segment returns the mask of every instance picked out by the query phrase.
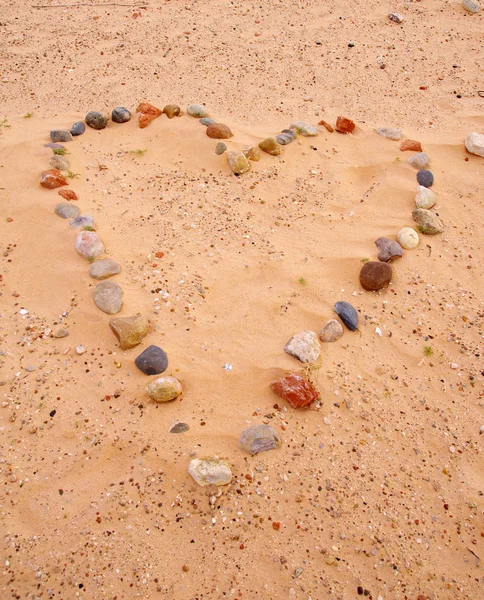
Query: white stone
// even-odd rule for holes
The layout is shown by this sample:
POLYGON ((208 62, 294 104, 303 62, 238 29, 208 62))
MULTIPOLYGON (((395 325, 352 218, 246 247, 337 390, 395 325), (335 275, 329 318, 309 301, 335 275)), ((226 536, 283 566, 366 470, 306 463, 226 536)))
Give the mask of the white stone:
POLYGON ((298 333, 291 338, 284 348, 285 352, 296 358, 304 363, 308 363, 316 361, 320 355, 320 346, 317 334, 309 329, 298 333))
POLYGON ((415 205, 419 208, 429 209, 435 205, 436 201, 436 197, 435 193, 428 188, 423 186, 419 186, 418 191, 415 198, 415 205))
POLYGON ((468 134, 465 140, 465 144, 466 148, 469 153, 474 154, 481 157, 484 157, 484 134, 481 134, 474 132, 468 134))
POLYGON ((318 133, 317 129, 312 125, 304 121, 297 121, 290 124, 290 129, 294 129, 300 134, 304 136, 316 136, 318 133))
POLYGON ((218 486, 227 485, 232 479, 232 473, 228 463, 215 457, 204 457, 191 460, 188 469, 189 474, 193 477, 197 484, 203 487, 210 485, 214 485, 218 486))
POLYGON ((402 132, 395 128, 389 127, 382 127, 376 129, 376 133, 391 140, 396 140, 394 141, 400 140, 402 136, 402 132))
POLYGON ((405 249, 413 249, 417 247, 419 243, 419 237, 417 232, 412 228, 408 227, 404 227, 398 232, 397 236, 397 240, 400 245, 405 249))

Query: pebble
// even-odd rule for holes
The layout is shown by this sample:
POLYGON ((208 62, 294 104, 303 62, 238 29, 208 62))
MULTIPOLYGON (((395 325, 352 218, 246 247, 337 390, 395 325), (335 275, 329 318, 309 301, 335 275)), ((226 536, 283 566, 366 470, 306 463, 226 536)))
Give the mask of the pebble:
POLYGON ((60 142, 65 143, 63 142, 68 142, 72 141, 72 137, 71 133, 67 130, 51 130, 50 133, 51 142, 55 143, 60 142))
POLYGON ((119 273, 121 269, 118 263, 111 259, 99 259, 92 263, 90 267, 89 272, 90 276, 94 279, 103 280, 108 278, 119 273))
MULTIPOLYGON (((92 297, 98 308, 107 314, 117 314, 121 309, 123 301, 123 290, 117 283, 107 280, 96 285, 92 291, 92 297)), ((82 232, 85 233, 92 233, 90 232, 82 232)))
POLYGON ((284 348, 284 351, 304 363, 308 363, 316 361, 320 355, 320 345, 318 339, 318 337, 314 331, 306 330, 293 335, 284 348))
POLYGON ((74 218, 70 223, 70 228, 74 228, 95 229, 94 220, 92 216, 88 215, 84 215, 74 218))
POLYGON ((383 127, 376 129, 376 133, 388 139, 396 141, 401 139, 402 135, 402 132, 395 128, 389 127, 383 127))
POLYGON ((152 345, 147 348, 135 359, 135 363, 139 370, 148 375, 154 375, 163 373, 168 368, 168 357, 162 348, 155 345, 152 345))
POLYGON ((417 247, 419 243, 419 236, 417 232, 412 228, 408 227, 404 227, 398 232, 397 237, 398 243, 405 249, 413 249, 417 247))
POLYGON ((206 135, 213 139, 227 139, 233 137, 233 134, 229 127, 224 124, 220 123, 213 123, 208 126, 206 130, 206 135))
POLYGON ((419 230, 423 233, 429 235, 434 235, 442 233, 444 228, 442 223, 436 214, 430 211, 425 209, 418 208, 413 210, 412 215, 413 218, 418 225, 419 230))
POLYGON ((215 153, 218 155, 222 155, 226 150, 227 152, 227 147, 225 143, 221 142, 218 142, 215 148, 215 153))
POLYGON ((418 171, 416 178, 417 176, 417 182, 422 186, 426 187, 430 187, 433 185, 434 181, 434 177, 431 171, 425 169, 418 171))
POLYGON ((176 116, 180 116, 181 110, 179 106, 174 104, 167 104, 163 109, 163 113, 170 119, 174 118, 176 116))
POLYGON ((68 189, 62 189, 58 191, 58 194, 62 197, 67 200, 77 201, 78 197, 76 193, 72 190, 68 189))
POLYGON ((282 443, 281 439, 277 431, 271 426, 263 424, 254 425, 243 430, 239 438, 238 443, 239 448, 250 454, 254 455, 266 451, 279 448, 282 443))
POLYGON ((169 376, 164 376, 156 379, 147 386, 146 390, 150 398, 158 402, 167 402, 177 399, 182 393, 182 387, 180 382, 175 377, 169 376))
POLYGON ((53 155, 50 160, 49 163, 53 168, 58 170, 63 171, 67 170, 69 167, 69 163, 66 157, 61 155, 53 155))
POLYGON ((351 133, 353 132, 355 128, 355 124, 352 120, 345 117, 339 117, 337 119, 335 128, 337 132, 343 133, 351 133))
POLYGON ((75 350, 76 352, 76 354, 81 355, 85 353, 86 352, 86 348, 82 345, 78 345, 75 350))
POLYGON ((108 119, 106 116, 99 112, 94 111, 90 111, 85 117, 85 121, 88 126, 96 130, 101 130, 107 127, 108 119))
POLYGON ((276 156, 280 155, 282 150, 275 137, 270 137, 261 141, 258 146, 261 150, 271 155, 276 156))
POLYGON ((104 254, 105 250, 104 244, 95 232, 83 231, 77 235, 75 247, 78 253, 88 259, 94 259, 104 254))
POLYGON ((65 146, 61 145, 63 144, 55 143, 48 143, 44 144, 44 148, 45 147, 53 149, 65 149, 65 146))
POLYGON ((323 119, 321 119, 317 124, 325 127, 327 131, 331 133, 334 132, 334 128, 326 121, 323 119))
POLYGON ((390 13, 388 16, 389 20, 390 20, 398 24, 401 24, 404 20, 403 16, 401 14, 397 13, 390 13))
POLYGON ((426 187, 422 186, 419 186, 415 199, 415 204, 417 208, 429 209, 435 205, 436 201, 436 197, 435 193, 426 187))
POLYGON ((465 146, 468 152, 477 156, 484 157, 484 134, 480 134, 476 132, 471 132, 466 136, 465 141, 465 146))
POLYGON ((422 147, 420 142, 419 141, 407 139, 402 142, 400 146, 400 151, 411 151, 418 152, 418 153, 422 152, 422 147))
POLYGON ((318 131, 316 127, 304 121, 296 121, 291 124, 289 128, 295 130, 301 135, 307 137, 307 136, 312 137, 318 135, 318 131))
POLYGON ((76 206, 71 204, 63 203, 58 203, 54 209, 54 213, 58 216, 64 219, 69 219, 76 218, 80 213, 80 209, 76 206))
POLYGON ((357 330, 358 326, 358 314, 355 308, 349 303, 345 301, 340 301, 335 303, 333 310, 340 318, 346 327, 351 331, 357 330))
POLYGON ((199 120, 200 123, 205 126, 208 126, 216 123, 216 120, 208 117, 204 117, 199 120))
POLYGON ((216 457, 193 458, 189 463, 188 472, 199 486, 205 487, 209 485, 221 486, 226 485, 232 480, 232 473, 229 465, 227 462, 216 457))
POLYGON ((120 107, 115 107, 112 111, 111 117, 113 122, 120 123, 124 123, 130 121, 131 117, 131 112, 127 108, 119 106, 120 107))
POLYGON ((42 171, 40 185, 47 189, 53 189, 69 184, 66 180, 58 169, 51 169, 43 172, 42 171))
POLYGON ((387 286, 391 281, 393 274, 393 269, 387 262, 375 261, 369 261, 364 264, 360 272, 360 283, 363 288, 368 291, 377 291, 387 286))
POLYGON ((424 169, 427 167, 430 161, 430 157, 424 152, 419 152, 408 159, 408 163, 413 167, 419 170, 424 169))
POLYGON ((53 337, 59 339, 67 337, 70 334, 68 330, 64 328, 61 328, 53 334, 53 337))
POLYGON ((85 126, 84 122, 80 121, 78 121, 71 126, 70 132, 72 136, 78 136, 82 135, 85 131, 85 126))
POLYGON ((246 173, 250 168, 250 164, 245 156, 242 152, 236 151, 228 151, 227 156, 228 162, 231 169, 234 174, 238 175, 246 173))
POLYGON ((175 424, 170 428, 169 433, 177 434, 182 433, 183 433, 189 430, 189 425, 185 423, 181 422, 179 422, 175 424))
POLYGON ((403 256, 403 249, 399 243, 393 240, 383 237, 379 237, 375 242, 375 244, 379 250, 378 259, 383 262, 389 262, 394 258, 403 256))
POLYGON ((243 150, 243 154, 245 155, 247 159, 253 162, 257 162, 260 160, 261 156, 259 149, 257 147, 251 146, 253 147, 248 147, 243 150))
POLYGON ((201 118, 208 117, 208 113, 207 109, 203 106, 199 104, 190 104, 187 108, 187 113, 191 116, 201 118))
POLYGON ((162 111, 158 108, 151 104, 145 102, 141 102, 137 107, 136 112, 140 113, 139 118, 139 128, 146 128, 150 123, 161 115, 162 111))
MULTIPOLYGON (((110 320, 109 325, 115 335, 119 341, 119 345, 122 350, 126 350, 134 347, 139 344, 148 333, 149 329, 149 321, 144 315, 136 315, 129 317, 121 317, 110 320)), ((109 295, 113 291, 116 298, 115 302, 121 301, 122 297, 122 290, 115 282, 106 281, 97 285, 97 287, 105 285, 105 289, 109 290, 109 295), (118 294, 121 289, 121 295, 118 294), (111 287, 116 285, 116 288, 111 287)), ((116 313, 107 313, 111 315, 116 313)), ((119 312, 119 309, 114 312, 119 312)))
POLYGON ((342 337, 344 332, 341 323, 335 319, 331 319, 325 324, 320 333, 319 336, 320 341, 324 343, 331 343, 337 341, 342 337))
POLYGON ((309 405, 320 397, 320 393, 316 389, 311 382, 310 382, 301 375, 296 373, 291 373, 269 384, 273 392, 287 402, 294 408, 301 408, 309 405))
POLYGON ((463 7, 468 13, 473 14, 480 12, 481 8, 480 3, 475 0, 463 0, 462 5, 463 7))
POLYGON ((290 130, 287 131, 291 131, 291 133, 283 132, 279 134, 275 137, 277 143, 281 145, 287 145, 293 142, 296 138, 297 137, 294 131, 290 130))

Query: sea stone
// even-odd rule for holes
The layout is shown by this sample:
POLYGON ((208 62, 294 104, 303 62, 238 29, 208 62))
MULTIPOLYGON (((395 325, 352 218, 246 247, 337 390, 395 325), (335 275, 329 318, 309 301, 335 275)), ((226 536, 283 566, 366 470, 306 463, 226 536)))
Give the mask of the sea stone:
POLYGON ((250 454, 254 455, 266 451, 279 448, 281 446, 282 442, 278 433, 273 427, 263 424, 254 425, 243 430, 239 438, 238 443, 239 448, 250 454))
POLYGON ((307 406, 319 398, 320 394, 309 381, 299 374, 291 373, 271 383, 270 386, 274 393, 290 404, 294 408, 299 408, 307 406))
POLYGON ((221 142, 218 142, 215 148, 215 153, 218 155, 222 155, 226 150, 227 152, 227 147, 225 143, 221 142))
POLYGON ((402 142, 400 146, 400 151, 412 151, 420 153, 422 152, 422 147, 420 142, 418 141, 407 139, 402 142))
POLYGON ((377 261, 370 261, 364 264, 360 272, 360 283, 363 288, 368 291, 377 291, 387 286, 391 281, 393 274, 393 270, 389 263, 377 261))
POLYGON ((378 259, 383 262, 389 262, 394 258, 403 256, 404 252, 400 244, 393 240, 383 237, 379 237, 375 242, 375 244, 379 250, 378 259))
POLYGON ((355 123, 351 120, 345 117, 339 117, 337 118, 335 130, 341 133, 351 133, 354 131, 355 127, 355 123))
POLYGON ((80 121, 78 121, 71 126, 70 132, 72 136, 78 136, 82 135, 85 131, 85 126, 84 122, 80 121))
POLYGON ((377 129, 376 128, 376 133, 388 139, 396 141, 402 138, 402 132, 395 128, 389 127, 382 127, 377 129))
POLYGON ((50 160, 49 163, 54 169, 59 169, 57 170, 63 171, 67 170, 69 167, 69 163, 67 159, 63 156, 61 155, 53 155, 50 160))
POLYGON ((261 141, 258 145, 261 150, 273 156, 277 156, 281 154, 281 147, 277 141, 275 137, 270 137, 261 141))
POLYGON ((41 175, 41 179, 40 183, 44 188, 49 189, 54 189, 63 186, 68 185, 68 183, 61 173, 58 169, 49 169, 51 170, 44 171, 41 175))
POLYGON ((408 159, 408 162, 410 165, 418 170, 425 169, 428 165, 430 161, 430 157, 424 152, 419 152, 408 159))
POLYGON ((56 215, 64 219, 71 219, 76 217, 80 214, 80 210, 77 206, 65 203, 60 203, 55 206, 54 211, 56 215))
POLYGON ((465 145, 468 152, 477 156, 484 157, 484 134, 480 134, 476 132, 472 132, 467 135, 465 139, 465 145))
POLYGON ((297 333, 290 339, 284 348, 285 352, 304 363, 308 363, 316 361, 320 355, 320 347, 318 338, 315 332, 308 330, 297 333))
MULTIPOLYGON (((115 318, 110 320, 109 325, 119 341, 119 345, 122 350, 126 350, 134 347, 139 344, 148 333, 149 327, 149 321, 145 316, 141 315, 134 315, 136 316, 115 318)), ((112 290, 111 286, 116 286, 120 289, 114 282, 106 281, 96 286, 109 286, 112 290)), ((115 313, 107 313, 111 314, 115 313)))
POLYGON ((137 107, 136 112, 140 113, 139 118, 139 128, 145 128, 155 119, 159 117, 163 113, 160 109, 151 104, 145 102, 141 102, 137 107))
POLYGON ((179 106, 174 104, 167 104, 163 109, 163 113, 170 119, 180 115, 181 110, 179 106))
POLYGON ((208 126, 216 123, 216 120, 213 119, 208 117, 204 117, 199 120, 200 123, 205 126, 208 126))
POLYGON ((434 177, 431 171, 425 169, 418 171, 416 178, 419 185, 426 187, 430 187, 433 185, 434 181, 434 177))
POLYGON ((94 259, 104 254, 105 250, 104 245, 98 235, 94 232, 86 231, 81 231, 77 237, 75 247, 78 253, 88 259, 94 259))
POLYGON ((233 137, 233 134, 229 127, 224 124, 220 123, 213 123, 208 126, 206 130, 206 135, 213 139, 227 139, 233 137))
POLYGON ((84 215, 75 217, 70 223, 70 228, 74 228, 95 229, 94 220, 92 216, 88 215, 84 215))
POLYGON ((50 132, 50 137, 52 142, 54 143, 61 142, 63 143, 72 141, 72 137, 71 133, 67 130, 53 130, 51 131, 50 132))
POLYGON ((208 117, 208 113, 207 109, 203 106, 199 104, 190 104, 187 108, 187 113, 191 116, 201 118, 208 117))
POLYGON ((413 249, 417 247, 419 243, 419 237, 417 232, 412 228, 408 227, 404 227, 399 231, 397 235, 397 239, 400 245, 405 249, 413 249))
POLYGON ((415 204, 417 208, 429 209, 435 205, 436 201, 436 197, 435 193, 426 187, 422 186, 419 186, 418 191, 415 198, 415 204))
POLYGON ((300 135, 305 136, 313 137, 318 135, 318 130, 312 125, 304 121, 297 121, 290 124, 290 129, 296 130, 300 135))
POLYGON ((169 433, 176 434, 183 433, 189 430, 189 425, 185 423, 181 422, 177 422, 179 423, 176 423, 170 428, 169 433))
POLYGON ((250 165, 247 159, 243 153, 238 151, 230 151, 226 153, 229 165, 234 174, 238 175, 246 173, 250 169, 250 165))
POLYGON ((189 464, 188 472, 199 486, 205 487, 209 485, 221 486, 229 484, 232 479, 232 473, 228 463, 215 457, 204 457, 192 459, 189 464))
POLYGON ((430 211, 425 209, 418 208, 413 210, 412 215, 414 220, 418 225, 419 232, 429 235, 434 235, 442 233, 444 228, 442 223, 436 214, 430 211))
POLYGON ((58 191, 58 194, 65 199, 74 201, 78 200, 78 196, 77 195, 73 190, 67 189, 62 189, 58 191))
POLYGON ((163 349, 155 345, 152 345, 147 348, 135 359, 135 363, 139 370, 148 375, 154 375, 163 373, 168 368, 168 358, 163 349))
POLYGON ((53 337, 59 339, 67 337, 71 334, 70 333, 67 329, 63 328, 61 328, 53 334, 53 337))
MULTIPOLYGON (((94 301, 98 308, 107 314, 117 314, 121 309, 123 301, 123 290, 117 283, 107 280, 96 285, 92 291, 92 296, 94 301)), ((90 232, 82 232, 85 233, 92 233, 90 232)))
POLYGON ((323 119, 321 119, 318 123, 318 125, 325 127, 328 132, 332 133, 334 130, 334 129, 328 122, 323 119))
POLYGON ((388 16, 389 20, 390 20, 398 24, 401 24, 404 20, 403 16, 398 13, 390 13, 388 16))
POLYGON ((355 308, 349 303, 345 301, 340 301, 335 303, 333 310, 340 318, 344 324, 349 330, 353 331, 357 330, 358 326, 358 314, 355 308))
POLYGON ((177 399, 182 393, 182 387, 180 382, 175 377, 169 376, 163 376, 165 377, 160 377, 151 382, 146 388, 148 395, 154 400, 158 402, 167 402, 177 399))
POLYGON ((244 148, 243 153, 247 159, 253 162, 257 162, 259 161, 261 156, 260 152, 258 148, 254 146, 244 148))
POLYGON ((113 260, 109 259, 99 259, 92 263, 90 267, 89 273, 92 278, 100 280, 103 280, 108 278, 119 273, 121 269, 119 264, 113 260))
POLYGON ((463 7, 468 13, 473 14, 480 12, 481 8, 480 3, 475 0, 463 0, 462 5, 463 7))
POLYGON ((106 128, 108 122, 108 118, 100 112, 95 111, 91 111, 85 116, 85 121, 88 126, 96 130, 101 130, 106 128))
POLYGON ((343 336, 343 328, 340 322, 335 319, 331 319, 325 324, 320 333, 319 336, 320 341, 324 343, 329 343, 337 341, 343 336))
POLYGON ((131 118, 131 113, 127 108, 119 106, 120 107, 115 107, 112 111, 111 117, 113 122, 119 123, 123 123, 128 122, 131 118))
POLYGON ((287 145, 294 141, 296 137, 295 133, 293 131, 293 135, 291 135, 287 133, 282 133, 278 134, 275 138, 276 142, 281 145, 287 145))

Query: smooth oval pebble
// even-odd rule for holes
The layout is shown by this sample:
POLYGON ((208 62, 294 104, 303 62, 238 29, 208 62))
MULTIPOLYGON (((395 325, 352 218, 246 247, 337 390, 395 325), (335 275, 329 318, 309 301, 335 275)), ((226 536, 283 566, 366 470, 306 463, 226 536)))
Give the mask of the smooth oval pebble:
POLYGON ((462 4, 464 9, 469 13, 472 14, 477 14, 481 9, 480 3, 475 0, 463 0, 462 4))
POLYGON ((408 227, 404 227, 398 232, 397 237, 398 243, 405 249, 413 249, 417 247, 419 243, 419 237, 417 232, 412 228, 408 227))
POLYGON ((147 348, 135 359, 135 363, 139 370, 148 375, 154 375, 163 373, 168 368, 168 357, 162 348, 155 345, 152 345, 147 348))
POLYGON ((131 118, 131 113, 127 108, 123 107, 117 107, 112 110, 112 112, 111 117, 113 122, 119 123, 123 123, 128 122, 131 118))
POLYGON ((197 484, 203 487, 210 485, 220 486, 229 484, 232 479, 232 473, 229 465, 226 461, 218 459, 217 457, 203 457, 201 458, 196 458, 191 460, 188 469, 189 474, 191 475, 197 484))
MULTIPOLYGON (((107 280, 96 285, 92 291, 92 297, 96 305, 101 310, 107 314, 115 314, 120 311, 123 303, 123 290, 117 283, 107 280)), ((91 232, 83 232, 87 234, 91 232)))
POLYGON ((203 125, 208 127, 209 125, 217 123, 216 122, 216 120, 208 117, 204 117, 199 120, 199 122, 203 125))
POLYGON ((360 283, 363 288, 368 291, 377 291, 387 286, 391 281, 393 274, 393 269, 388 263, 379 261, 369 261, 364 264, 360 272, 360 283))
POLYGON ((177 399, 182 393, 182 387, 180 382, 175 377, 165 376, 156 379, 147 386, 146 390, 150 398, 158 402, 167 402, 177 399))
POLYGON ((225 143, 221 142, 218 142, 215 148, 215 153, 218 155, 222 155, 227 149, 227 147, 225 143))
POLYGON ((233 137, 233 133, 228 126, 222 123, 213 123, 208 126, 206 130, 206 135, 213 139, 227 139, 233 137))
POLYGON ((102 280, 106 279, 114 275, 119 273, 121 269, 119 264, 113 260, 109 259, 99 259, 92 263, 90 267, 89 273, 91 277, 95 279, 102 280))
POLYGON ((75 247, 78 253, 88 259, 96 258, 104 254, 105 250, 103 242, 95 232, 83 231, 77 235, 75 247))
POLYGON ((179 422, 175 424, 170 428, 169 433, 176 434, 183 433, 189 430, 189 425, 185 423, 181 422, 179 422))
POLYGON ((270 137, 261 141, 258 145, 261 150, 273 156, 277 156, 281 154, 281 147, 277 141, 275 137, 270 137))
POLYGON ((417 193, 415 199, 415 204, 418 208, 429 209, 435 205, 436 201, 436 196, 434 192, 424 186, 420 185, 417 193))
POLYGON ((423 169, 425 170, 420 170, 417 174, 417 182, 422 186, 427 187, 427 188, 432 186, 434 182, 434 177, 431 171, 427 170, 423 169))
POLYGON ((345 301, 340 301, 335 303, 333 310, 340 318, 349 330, 354 331, 358 328, 358 314, 355 308, 349 303, 345 301))
POLYGON ((95 229, 94 224, 94 220, 92 216, 88 215, 83 215, 75 217, 70 223, 70 227, 75 228, 82 228, 91 230, 95 229))
POLYGON ((413 167, 419 170, 425 169, 430 162, 430 157, 424 152, 419 152, 408 159, 408 163, 413 167))
POLYGON ((254 455, 258 453, 278 448, 281 446, 282 442, 278 433, 273 427, 263 424, 254 425, 243 430, 239 438, 238 447, 250 454, 254 455))
POLYGON ((85 116, 85 121, 88 126, 96 130, 100 130, 104 129, 107 125, 108 121, 107 117, 101 113, 96 111, 91 111, 85 116))
POLYGON ((190 104, 187 108, 187 112, 190 116, 202 118, 208 116, 208 112, 206 108, 202 105, 198 104, 190 104))
POLYGON ((71 204, 65 203, 60 203, 55 206, 54 211, 56 215, 64 219, 69 219, 76 218, 80 213, 80 209, 76 206, 71 204))
POLYGON ((335 319, 331 319, 325 324, 320 333, 319 336, 320 341, 324 343, 331 343, 337 341, 342 337, 344 333, 343 328, 340 322, 335 319))
POLYGON ((72 136, 78 136, 82 135, 85 131, 85 126, 84 122, 80 121, 78 121, 71 126, 70 132, 72 136))
POLYGON ((72 140, 72 135, 70 131, 66 130, 51 130, 50 133, 51 143, 63 142, 61 143, 73 141, 72 140))

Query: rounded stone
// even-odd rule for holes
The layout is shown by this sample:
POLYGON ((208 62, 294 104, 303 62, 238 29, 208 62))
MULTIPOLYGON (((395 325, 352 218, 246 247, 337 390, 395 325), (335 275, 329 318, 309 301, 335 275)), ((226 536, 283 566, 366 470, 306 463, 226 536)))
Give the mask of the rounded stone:
POLYGON ((65 203, 60 203, 55 206, 54 211, 56 215, 64 219, 69 219, 76 218, 80 213, 80 209, 76 206, 71 204, 65 203))
POLYGON ((204 117, 199 120, 200 124, 201 124, 208 127, 209 125, 214 124, 217 122, 213 119, 208 117, 204 117))
POLYGON ((162 348, 155 345, 152 345, 147 348, 135 359, 135 363, 139 370, 148 375, 154 375, 163 373, 168 368, 168 357, 162 348))
POLYGON ((408 159, 408 163, 413 167, 419 170, 425 169, 430 162, 430 157, 424 152, 419 152, 408 159))
POLYGON ((340 301, 335 303, 333 310, 340 318, 343 322, 346 327, 351 331, 357 330, 358 326, 358 314, 355 308, 349 303, 345 301, 340 301))
POLYGON ((111 117, 113 122, 120 123, 125 123, 131 120, 131 113, 127 108, 119 106, 120 107, 116 107, 112 110, 112 114, 111 117))
POLYGON ((182 387, 180 382, 174 377, 169 376, 165 376, 156 379, 147 386, 146 390, 150 398, 158 402, 167 402, 177 399, 182 393, 182 387))
POLYGON ((87 231, 82 231, 77 235, 75 247, 77 252, 82 256, 90 260, 98 257, 105 253, 105 249, 104 244, 95 232, 87 231))
POLYGON ((413 249, 417 247, 419 243, 419 236, 417 232, 412 228, 408 227, 404 227, 398 232, 397 237, 398 243, 405 249, 413 249))
POLYGON ((254 425, 243 430, 239 438, 238 444, 239 448, 250 454, 254 455, 266 451, 279 448, 281 446, 282 442, 278 433, 273 427, 263 424, 254 425))
POLYGON ((415 199, 415 204, 417 208, 429 209, 435 205, 436 201, 436 197, 435 193, 426 187, 420 185, 417 193, 415 199))
POLYGON ((216 457, 204 457, 200 458, 191 459, 188 469, 189 474, 191 475, 197 484, 203 487, 210 485, 220 486, 229 484, 232 479, 232 473, 229 465, 227 462, 216 457))
MULTIPOLYGON (((110 320, 109 325, 119 341, 119 345, 122 350, 126 350, 134 347, 139 344, 148 333, 149 329, 149 321, 144 315, 136 315, 129 317, 121 317, 110 320)), ((107 284, 112 282, 103 282, 107 284)))
POLYGON ((119 264, 113 260, 109 259, 99 259, 92 263, 90 267, 89 273, 92 278, 100 280, 103 280, 108 278, 119 273, 121 269, 119 264))
MULTIPOLYGON (((95 303, 98 308, 107 314, 115 314, 120 311, 123 303, 123 290, 119 285, 111 281, 103 281, 98 284, 95 287, 92 291, 92 296, 95 303)), ((87 234, 91 232, 83 232, 87 234)))
POLYGON ((424 169, 417 172, 417 181, 420 185, 425 187, 428 188, 432 186, 434 182, 434 177, 431 171, 429 170, 424 169))
POLYGON ((206 108, 202 105, 198 104, 190 104, 187 108, 187 113, 191 116, 201 118, 207 117, 208 116, 208 112, 206 108))
POLYGON ((241 152, 237 151, 230 151, 226 153, 229 166, 234 174, 237 175, 243 174, 250 170, 250 164, 247 159, 245 155, 241 152))
POLYGON ((290 124, 290 129, 296 130, 300 135, 305 136, 316 136, 318 133, 317 128, 312 125, 304 121, 297 121, 290 124))
POLYGON ((78 136, 82 135, 85 131, 85 126, 84 122, 80 121, 78 121, 71 126, 70 132, 72 136, 78 136))
POLYGON ((337 341, 342 337, 344 332, 341 323, 335 319, 331 319, 325 324, 320 333, 319 336, 320 341, 324 343, 331 343, 337 341))
POLYGON ((368 291, 377 291, 387 286, 391 281, 393 274, 393 269, 388 263, 379 261, 370 261, 364 264, 360 272, 360 283, 363 288, 368 291))
POLYGON ((70 131, 66 130, 52 130, 50 133, 51 142, 54 143, 61 142, 63 143, 72 141, 72 135, 70 131))
POLYGON ((480 3, 475 0, 463 0, 462 4, 464 9, 469 13, 472 14, 477 14, 481 9, 480 3))
POLYGON ((163 109, 163 113, 170 119, 180 115, 181 110, 179 106, 174 104, 167 104, 163 109))
POLYGON ((215 153, 218 155, 222 155, 227 149, 226 143, 220 142, 216 144, 215 153))
POLYGON ((169 433, 176 434, 183 433, 189 430, 189 425, 185 423, 181 422, 177 422, 179 423, 176 423, 170 428, 169 433))
POLYGON ((254 146, 244 148, 243 153, 248 160, 253 162, 257 162, 259 161, 261 156, 260 152, 258 148, 254 146))
POLYGON ((75 217, 70 223, 70 228, 81 228, 89 230, 95 230, 94 220, 92 216, 88 215, 83 215, 75 217))
POLYGON ((107 117, 101 113, 96 111, 91 111, 85 116, 85 121, 88 126, 96 130, 100 130, 104 129, 107 125, 108 121, 107 117))
POLYGON ((220 123, 213 123, 208 126, 206 130, 206 135, 213 139, 227 139, 233 137, 233 133, 227 125, 220 123))
POLYGON ((49 163, 54 169, 59 169, 57 170, 63 171, 67 170, 69 167, 69 163, 67 159, 65 156, 59 155, 53 155, 50 160, 49 163))
POLYGON ((276 156, 280 155, 282 150, 275 137, 270 137, 261 141, 258 145, 261 150, 271 155, 276 156))

